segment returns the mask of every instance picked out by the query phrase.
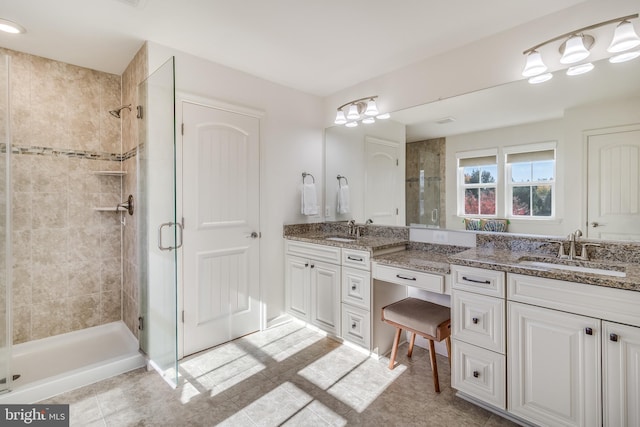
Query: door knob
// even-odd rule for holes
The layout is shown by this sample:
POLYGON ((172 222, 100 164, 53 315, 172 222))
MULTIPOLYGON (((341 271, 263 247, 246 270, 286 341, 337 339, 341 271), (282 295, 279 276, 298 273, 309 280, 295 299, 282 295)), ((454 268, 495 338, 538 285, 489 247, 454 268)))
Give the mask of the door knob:
POLYGON ((591 225, 591 227, 596 228, 600 226, 601 225, 597 222, 592 222, 591 225))

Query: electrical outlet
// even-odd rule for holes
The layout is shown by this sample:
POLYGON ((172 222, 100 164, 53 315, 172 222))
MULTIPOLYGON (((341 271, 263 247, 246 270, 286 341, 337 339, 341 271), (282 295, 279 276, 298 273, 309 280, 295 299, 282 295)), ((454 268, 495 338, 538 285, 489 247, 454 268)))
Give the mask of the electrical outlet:
POLYGON ((448 241, 448 235, 446 231, 434 231, 433 236, 434 242, 439 243, 447 243, 448 241))

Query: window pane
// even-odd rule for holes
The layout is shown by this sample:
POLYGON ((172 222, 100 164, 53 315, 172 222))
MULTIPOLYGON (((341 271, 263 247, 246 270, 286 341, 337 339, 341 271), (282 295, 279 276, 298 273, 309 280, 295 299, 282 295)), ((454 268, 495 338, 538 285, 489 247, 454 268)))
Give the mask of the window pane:
POLYGON ((487 166, 483 166, 482 169, 482 173, 481 177, 482 179, 481 183, 494 183, 496 182, 497 172, 497 165, 489 165, 487 166))
POLYGON ((513 215, 524 216, 529 216, 531 211, 530 201, 531 199, 531 187, 513 187, 512 212, 513 215))
POLYGON ((512 182, 530 182, 532 177, 531 169, 531 165, 530 161, 525 163, 515 163, 511 164, 511 178, 512 182))
POLYGON ((480 168, 476 167, 465 167, 464 170, 464 180, 465 184, 476 184, 480 182, 480 168))
POLYGON ((551 216, 552 212, 552 190, 551 186, 532 186, 533 204, 533 216, 551 216))
POLYGON ((533 173, 532 171, 534 181, 552 181, 554 178, 554 160, 550 161, 545 161, 533 162, 533 173))
POLYGON ((482 188, 480 194, 480 214, 485 215, 496 215, 496 199, 495 188, 482 188))
POLYGON ((465 189, 465 199, 464 214, 478 214, 479 211, 478 206, 478 191, 480 191, 477 188, 473 189, 465 189))

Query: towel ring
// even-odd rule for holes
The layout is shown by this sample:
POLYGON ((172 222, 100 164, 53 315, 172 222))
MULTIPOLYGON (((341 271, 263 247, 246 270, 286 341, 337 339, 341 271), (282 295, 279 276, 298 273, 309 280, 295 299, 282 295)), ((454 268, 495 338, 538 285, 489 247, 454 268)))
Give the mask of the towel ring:
POLYGON ((315 183, 315 179, 313 175, 309 173, 303 172, 302 175, 302 180, 304 185, 305 179, 308 175, 309 176, 312 178, 312 182, 315 183))
POLYGON ((348 185, 348 181, 346 177, 341 175, 337 175, 337 179, 340 186, 341 182, 341 179, 344 179, 346 184, 347 185, 348 185))

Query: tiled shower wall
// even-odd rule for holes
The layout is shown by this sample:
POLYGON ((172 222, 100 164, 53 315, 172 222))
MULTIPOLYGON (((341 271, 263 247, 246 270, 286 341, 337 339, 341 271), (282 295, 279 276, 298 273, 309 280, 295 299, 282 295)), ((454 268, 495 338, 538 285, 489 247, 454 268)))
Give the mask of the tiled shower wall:
MULTIPOLYGON (((123 170, 128 171, 124 179, 123 188, 125 196, 131 194, 138 199, 137 173, 139 156, 139 128, 141 121, 136 119, 135 106, 139 104, 138 95, 138 84, 148 76, 147 48, 146 43, 138 52, 125 71, 122 76, 123 104, 132 104, 134 112, 123 114, 123 129, 122 133, 123 149, 123 170)), ((139 338, 138 331, 139 301, 138 260, 139 254, 137 253, 138 215, 127 217, 124 229, 123 286, 123 320, 135 336, 139 338)))
POLYGON ((437 138, 429 140, 408 143, 406 147, 406 224, 427 224, 431 226, 438 226, 444 229, 446 222, 445 171, 445 156, 446 138, 437 138), (421 172, 423 176, 424 185, 423 200, 420 196, 420 190, 421 172), (433 223, 432 208, 438 208, 437 220, 433 223))
POLYGON ((121 213, 95 211, 94 207, 115 207, 121 200, 122 178, 93 174, 99 170, 120 170, 122 157, 121 136, 121 121, 107 113, 121 104, 121 77, 0 48, 0 52, 11 56, 11 78, 12 173, 13 329, 14 344, 120 320, 122 315, 121 213))

